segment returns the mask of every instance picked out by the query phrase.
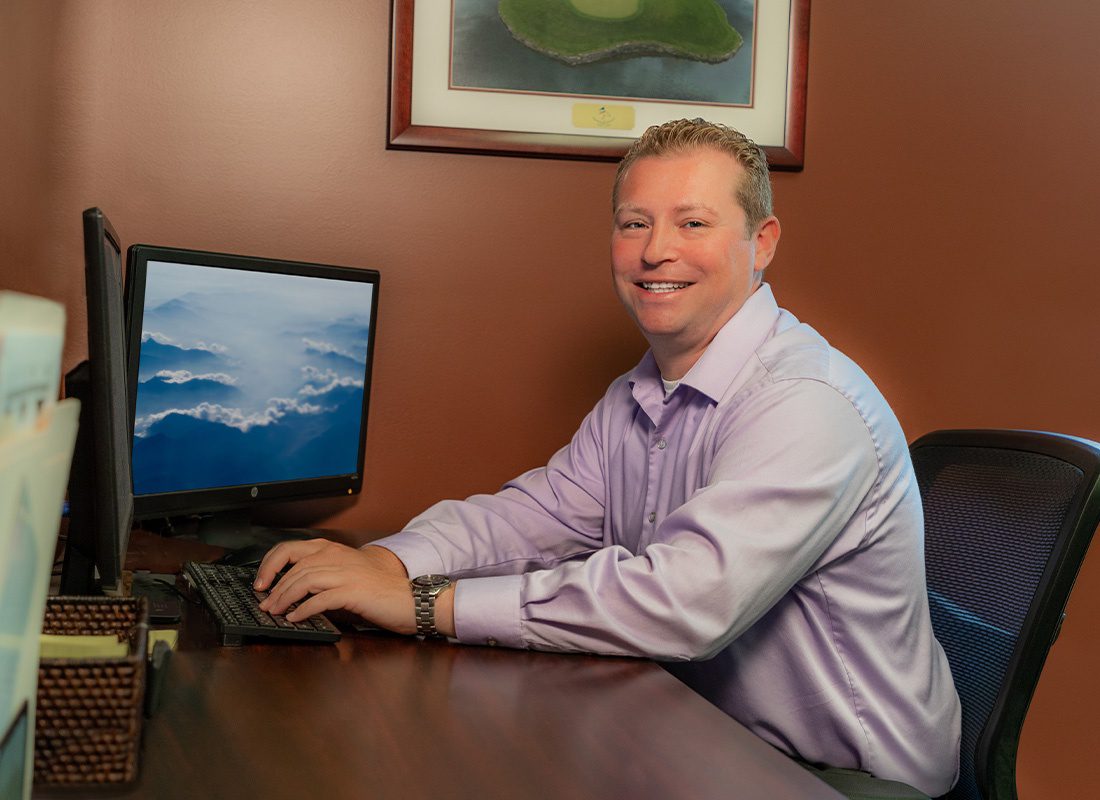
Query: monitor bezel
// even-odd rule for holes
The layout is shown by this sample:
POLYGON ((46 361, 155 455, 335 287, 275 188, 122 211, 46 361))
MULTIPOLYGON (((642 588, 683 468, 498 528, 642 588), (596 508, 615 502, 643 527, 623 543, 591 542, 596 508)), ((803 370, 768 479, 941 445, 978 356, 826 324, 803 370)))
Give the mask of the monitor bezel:
POLYGON ((372 284, 370 313, 357 465, 355 474, 186 490, 154 494, 134 495, 134 518, 138 520, 196 515, 254 508, 274 502, 358 495, 362 490, 378 313, 380 273, 374 269, 260 257, 146 244, 134 244, 127 251, 127 286, 126 297, 128 338, 127 387, 130 415, 130 441, 132 446, 135 417, 146 282, 149 261, 352 281, 372 284))

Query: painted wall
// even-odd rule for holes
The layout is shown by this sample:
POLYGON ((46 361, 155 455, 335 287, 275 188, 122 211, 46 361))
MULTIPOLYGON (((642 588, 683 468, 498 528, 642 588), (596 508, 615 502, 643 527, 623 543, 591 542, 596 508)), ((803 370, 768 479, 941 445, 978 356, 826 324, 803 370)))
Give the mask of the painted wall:
MULTIPOLYGON (((7 0, 0 8, 2 86, 0 228, 0 286, 55 297, 70 309, 66 368, 85 356, 79 212, 92 204, 104 208, 126 243, 143 242, 374 267, 384 274, 364 492, 360 498, 279 508, 283 522, 392 530, 434 500, 494 489, 517 472, 541 464, 566 439, 612 377, 631 367, 645 346, 612 297, 607 270, 608 199, 614 165, 385 151, 389 4, 382 0, 158 1, 7 0)), ((773 180, 785 237, 769 276, 781 301, 863 364, 891 399, 910 438, 936 428, 970 426, 1057 429, 1100 440, 1094 316, 1099 281, 1094 266, 1100 74, 1094 52, 1100 5, 1084 0, 1055 0, 1038 8, 1025 0, 819 3, 812 13, 806 169, 773 180)), ((1100 555, 1088 559, 1025 727, 1020 763, 1021 795, 1032 799, 1100 795, 1088 759, 1100 750, 1099 645, 1090 634, 1091 616, 1100 610, 1100 555)))

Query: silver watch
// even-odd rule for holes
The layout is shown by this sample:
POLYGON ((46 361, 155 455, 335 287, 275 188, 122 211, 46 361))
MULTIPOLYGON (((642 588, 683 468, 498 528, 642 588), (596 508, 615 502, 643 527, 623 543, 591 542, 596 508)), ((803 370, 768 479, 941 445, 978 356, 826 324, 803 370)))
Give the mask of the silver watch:
POLYGON ((414 598, 417 633, 428 637, 437 637, 441 635, 437 630, 435 615, 435 602, 437 597, 443 590, 452 585, 451 579, 443 575, 428 574, 416 577, 410 583, 414 598))

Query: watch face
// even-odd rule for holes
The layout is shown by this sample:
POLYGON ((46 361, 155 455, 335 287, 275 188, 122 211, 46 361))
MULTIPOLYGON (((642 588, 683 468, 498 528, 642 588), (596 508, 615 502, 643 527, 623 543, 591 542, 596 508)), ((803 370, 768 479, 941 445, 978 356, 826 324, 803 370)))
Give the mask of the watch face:
POLYGON ((422 588, 433 588, 446 586, 451 582, 447 576, 430 574, 416 577, 412 581, 415 586, 422 588))

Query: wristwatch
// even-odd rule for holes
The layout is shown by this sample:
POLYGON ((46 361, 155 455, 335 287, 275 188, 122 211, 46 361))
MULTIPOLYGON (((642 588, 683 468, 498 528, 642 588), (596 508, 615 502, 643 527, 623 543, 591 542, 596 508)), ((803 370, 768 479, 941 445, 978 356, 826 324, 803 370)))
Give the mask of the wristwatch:
POLYGON ((414 598, 417 633, 429 637, 436 637, 441 636, 436 627, 435 610, 435 602, 437 597, 443 590, 452 585, 451 579, 443 575, 429 574, 416 577, 410 583, 414 598))

